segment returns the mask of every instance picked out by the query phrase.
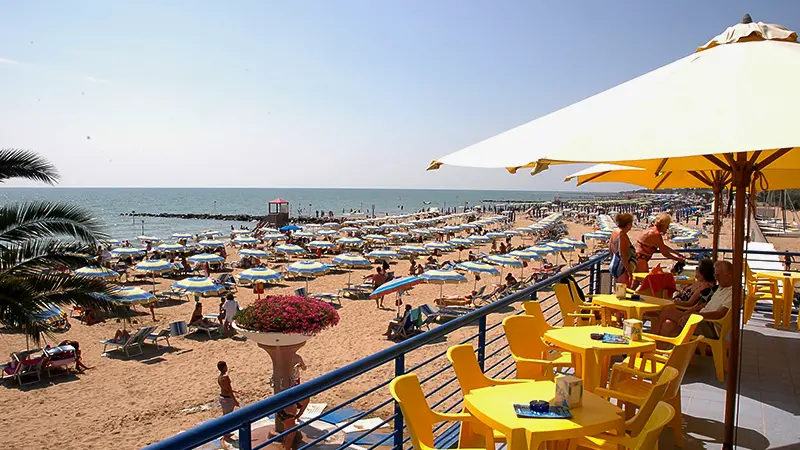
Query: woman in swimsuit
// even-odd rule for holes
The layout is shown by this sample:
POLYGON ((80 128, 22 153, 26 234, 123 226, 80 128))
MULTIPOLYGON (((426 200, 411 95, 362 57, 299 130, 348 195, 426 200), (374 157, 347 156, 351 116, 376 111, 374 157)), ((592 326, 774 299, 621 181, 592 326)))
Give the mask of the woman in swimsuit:
POLYGON ((632 229, 633 217, 630 213, 622 213, 616 215, 615 219, 618 229, 613 232, 609 240, 609 249, 612 254, 612 267, 615 271, 614 274, 617 282, 624 283, 629 289, 632 285, 633 279, 632 270, 636 267, 637 261, 636 251, 627 233, 632 229))
POLYGON ((654 226, 647 229, 639 238, 636 247, 637 259, 636 272, 649 272, 649 261, 657 250, 665 257, 677 261, 686 261, 683 256, 665 244, 663 239, 663 235, 669 228, 671 221, 671 215, 662 212, 656 219, 654 226))

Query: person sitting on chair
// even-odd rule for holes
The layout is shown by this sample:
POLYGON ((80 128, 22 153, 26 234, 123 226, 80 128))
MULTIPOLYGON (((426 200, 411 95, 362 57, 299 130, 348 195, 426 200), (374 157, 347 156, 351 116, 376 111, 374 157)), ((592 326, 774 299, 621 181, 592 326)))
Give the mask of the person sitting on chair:
POLYGON ((202 304, 201 302, 197 301, 192 315, 190 319, 189 325, 194 326, 199 326, 204 328, 217 327, 217 324, 203 317, 202 304))

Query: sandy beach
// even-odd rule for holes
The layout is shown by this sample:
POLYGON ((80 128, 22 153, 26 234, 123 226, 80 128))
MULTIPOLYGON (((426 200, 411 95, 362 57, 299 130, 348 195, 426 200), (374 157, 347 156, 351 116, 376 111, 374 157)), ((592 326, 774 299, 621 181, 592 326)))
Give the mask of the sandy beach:
MULTIPOLYGON (((113 318, 90 327, 73 318, 69 332, 56 335, 57 340, 69 339, 80 341, 84 360, 92 369, 83 374, 56 376, 22 388, 7 383, 0 391, 0 401, 10 412, 1 416, 0 423, 6 431, 6 448, 34 447, 71 449, 88 448, 139 448, 221 414, 217 403, 216 362, 227 360, 235 390, 240 391, 243 406, 265 398, 273 393, 269 385, 271 366, 268 356, 253 343, 240 338, 208 337, 201 333, 170 339, 172 348, 158 350, 148 344, 143 355, 129 358, 117 351, 103 358, 100 340, 112 337, 124 325, 113 318)), ((340 324, 310 339, 300 352, 309 367, 302 377, 309 380, 394 344, 382 336, 389 320, 395 317, 392 301, 387 297, 387 309, 377 309, 373 300, 342 300, 340 324)), ((392 376, 392 367, 382 367, 338 388, 315 397, 311 400, 332 405, 392 376)), ((189 320, 194 303, 189 301, 156 308, 156 323, 151 318, 148 309, 140 307, 129 329, 153 324, 163 329, 172 321, 189 320)), ((444 350, 475 331, 468 327, 450 335, 447 340, 428 345, 410 355, 407 364, 411 365, 444 350)), ((334 292, 346 283, 347 273, 323 276, 310 282, 310 292, 334 292)), ((439 293, 439 286, 422 284, 403 298, 414 307, 428 303, 439 293)), ((22 334, 0 333, 0 353, 5 355, 25 348, 27 342, 22 334)), ((271 294, 289 294, 306 284, 302 281, 285 281, 267 291, 271 294)), ((467 283, 445 286, 445 294, 467 294, 473 287, 471 274, 467 283)), ((247 288, 239 288, 236 298, 244 308, 257 297, 247 288)), ((569 222, 569 236, 578 237, 591 230, 591 226, 569 222)), ((799 250, 800 246, 794 239, 775 239, 778 250, 799 250)), ((217 311, 219 298, 204 298, 205 313, 217 311)), ((721 239, 721 247, 730 246, 730 225, 726 220, 721 239)), ((391 267, 398 274, 407 274, 409 262, 402 259, 391 267)), ((165 289, 175 280, 157 279, 159 291, 165 289)), ((494 314, 489 321, 490 325, 501 321, 505 314, 494 314)), ((353 280, 367 274, 370 270, 355 270, 353 280)), ((484 277, 483 283, 498 283, 498 277, 484 277)), ((366 407, 373 401, 369 397, 355 406, 366 407)), ((439 260, 455 259, 458 253, 450 253, 439 260)), ((514 226, 527 226, 531 220, 520 220, 514 226)), ((699 244, 710 247, 710 241, 705 239, 699 244)), ((521 238, 515 237, 513 243, 518 246, 521 238)), ((142 288, 149 289, 149 283, 142 283, 142 288)), ((229 253, 229 262, 237 257, 229 253)))

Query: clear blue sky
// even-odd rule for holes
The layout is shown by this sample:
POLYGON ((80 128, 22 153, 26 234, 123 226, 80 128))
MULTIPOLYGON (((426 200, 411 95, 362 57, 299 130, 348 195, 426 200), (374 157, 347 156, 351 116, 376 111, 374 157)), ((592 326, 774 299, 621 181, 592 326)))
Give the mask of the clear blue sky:
POLYGON ((800 29, 800 2, 794 1, 493 1, 442 0, 284 1, 110 1, 21 2, 2 0, 0 20, 0 146, 35 149, 58 165, 65 186, 399 187, 561 190, 573 187, 560 181, 579 166, 562 167, 539 176, 449 167, 425 173, 429 161, 579 100, 685 56, 749 12, 754 19, 800 29))

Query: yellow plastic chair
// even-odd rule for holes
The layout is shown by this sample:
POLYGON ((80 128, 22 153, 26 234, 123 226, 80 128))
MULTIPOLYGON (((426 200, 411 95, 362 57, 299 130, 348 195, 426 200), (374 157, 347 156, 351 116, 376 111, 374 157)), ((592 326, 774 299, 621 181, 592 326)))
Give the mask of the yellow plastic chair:
POLYGON ((481 369, 472 345, 468 344, 463 344, 450 347, 447 352, 447 358, 451 363, 461 388, 463 395, 469 394, 472 390, 482 388, 499 385, 520 383, 528 380, 508 379, 498 379, 487 377, 481 369))
POLYGON ((537 327, 545 332, 549 330, 555 328, 549 324, 544 316, 543 312, 541 308, 541 304, 537 301, 527 301, 522 303, 526 315, 536 318, 537 323, 537 327))
MULTIPOLYGON (((772 280, 760 279, 749 267, 749 265, 745 264, 745 280, 746 294, 744 302, 743 323, 747 323, 750 319, 755 309, 757 301, 770 301, 773 305, 773 311, 781 311, 782 296, 779 290, 777 280, 772 280)), ((774 318, 776 329, 780 318, 780 314, 774 314, 774 318)))
MULTIPOLYGON (((669 349, 659 349, 652 353, 645 353, 643 358, 637 358, 636 364, 641 370, 645 370, 644 363, 648 361, 658 360, 663 363, 670 355, 674 347, 690 341, 694 337, 694 333, 698 325, 703 321, 703 317, 698 314, 691 314, 687 320, 681 332, 678 336, 672 337, 663 336, 649 333, 643 333, 644 336, 658 342, 670 344, 673 347, 669 349)), ((627 363, 628 359, 624 361, 627 363)))
POLYGON ((583 303, 579 304, 573 299, 572 291, 569 285, 558 283, 553 286, 554 291, 562 314, 563 322, 563 326, 595 325, 596 320, 594 312, 600 310, 600 306, 583 303), (587 313, 582 311, 590 311, 587 313))
POLYGON ((586 447, 595 449, 614 450, 621 448, 632 450, 654 450, 658 448, 658 441, 663 428, 674 419, 675 413, 675 408, 664 402, 659 402, 648 419, 641 433, 634 437, 629 435, 621 436, 617 436, 606 434, 599 436, 588 436, 571 442, 569 448, 571 450, 579 447, 586 447))
POLYGON ((417 450, 431 450, 435 449, 433 430, 434 424, 449 421, 469 422, 475 430, 479 430, 484 436, 485 450, 494 450, 495 446, 494 441, 488 428, 472 416, 465 413, 441 413, 431 410, 423 394, 417 375, 412 373, 396 377, 390 384, 390 392, 399 405, 408 428, 413 446, 417 450))
POLYGON ((731 330, 732 326, 731 310, 729 309, 727 314, 723 318, 715 320, 705 319, 705 322, 716 325, 719 332, 719 339, 713 339, 705 336, 701 343, 710 347, 715 367, 716 376, 719 382, 723 382, 728 366, 728 344, 727 337, 731 330))
POLYGON ((526 315, 509 316, 502 321, 509 347, 516 364, 517 378, 529 380, 554 380, 554 371, 574 366, 571 353, 558 353, 545 343, 541 337, 545 332, 538 327, 537 321, 534 317, 526 315))
POLYGON ((679 376, 678 370, 672 367, 665 367, 658 378, 652 385, 644 400, 637 396, 632 396, 621 392, 603 388, 596 389, 595 394, 611 399, 617 399, 618 403, 638 406, 638 411, 629 419, 625 423, 625 434, 619 436, 606 433, 596 436, 588 436, 574 441, 571 446, 578 445, 595 449, 618 448, 619 445, 634 449, 654 448, 652 447, 643 447, 644 441, 649 441, 648 437, 649 433, 644 431, 650 428, 648 424, 653 416, 660 417, 663 424, 657 428, 659 432, 674 417, 674 409, 662 401, 669 387, 679 376), (664 415, 655 413, 656 408, 661 404, 667 405, 668 409, 673 409, 672 414, 664 415))
POLYGON ((677 345, 672 351, 668 359, 664 362, 652 360, 652 371, 643 371, 630 367, 625 362, 614 364, 609 384, 609 389, 616 392, 621 392, 637 399, 636 405, 644 403, 649 392, 653 385, 652 380, 659 377, 663 372, 664 368, 671 367, 678 371, 678 377, 670 384, 662 399, 675 409, 675 416, 670 423, 670 427, 673 431, 675 439, 675 445, 681 447, 683 439, 682 431, 681 398, 681 384, 699 342, 703 341, 703 337, 698 337, 687 342, 677 345))

